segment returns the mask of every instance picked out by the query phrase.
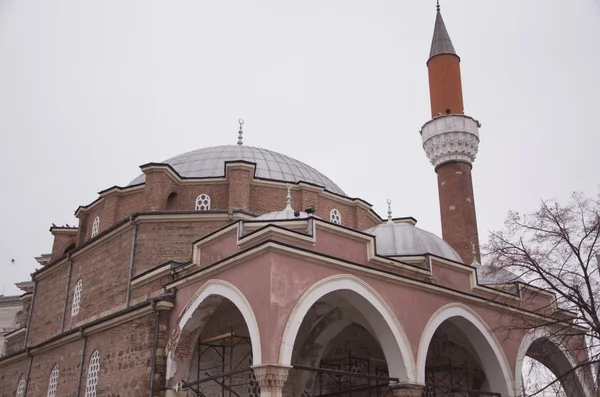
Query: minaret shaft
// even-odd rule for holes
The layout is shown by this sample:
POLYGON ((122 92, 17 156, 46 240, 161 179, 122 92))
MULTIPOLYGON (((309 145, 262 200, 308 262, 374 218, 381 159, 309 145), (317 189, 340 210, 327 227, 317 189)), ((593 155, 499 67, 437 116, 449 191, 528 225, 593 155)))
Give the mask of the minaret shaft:
POLYGON ((442 54, 431 58, 427 64, 428 68, 431 110, 432 117, 448 114, 463 114, 464 112, 460 66, 460 61, 457 56, 449 54, 442 54))
POLYGON ((437 174, 442 230, 442 236, 457 252, 466 264, 473 262, 473 251, 475 248, 480 263, 478 233, 471 170, 478 150, 480 122, 464 114, 460 65, 460 59, 456 53, 438 8, 429 60, 427 64, 428 70, 432 119, 421 128, 423 147, 437 174))

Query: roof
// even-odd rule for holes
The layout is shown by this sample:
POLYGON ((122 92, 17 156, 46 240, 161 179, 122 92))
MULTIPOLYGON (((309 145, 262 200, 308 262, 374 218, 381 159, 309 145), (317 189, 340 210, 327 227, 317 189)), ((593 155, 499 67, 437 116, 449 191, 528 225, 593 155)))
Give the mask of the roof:
MULTIPOLYGON (((225 177, 225 162, 232 161, 245 161, 257 164, 255 177, 259 178, 296 183, 302 181, 324 187, 328 191, 345 196, 345 192, 329 178, 309 165, 279 153, 260 148, 242 145, 225 145, 205 148, 178 155, 163 162, 170 165, 180 176, 189 178, 225 177)), ((132 181, 129 186, 144 183, 146 175, 142 174, 132 181)))
POLYGON ((302 211, 286 210, 271 212, 258 216, 255 220, 265 221, 270 220, 276 221, 277 220, 288 220, 295 219, 297 220, 310 218, 308 217, 312 216, 307 213, 302 211), (297 212, 298 216, 295 216, 297 212))
POLYGON ((447 259, 457 262, 464 263, 458 254, 449 244, 439 237, 431 233, 416 227, 413 222, 403 221, 399 223, 387 222, 364 231, 376 237, 376 251, 378 255, 387 256, 402 256, 432 254, 447 259))
POLYGON ((491 285, 506 284, 518 282, 523 282, 523 279, 517 276, 513 273, 505 269, 493 266, 487 265, 477 266, 477 270, 478 283, 482 285, 491 285))
POLYGON ((443 19, 441 13, 438 8, 435 24, 429 57, 430 59, 438 55, 445 54, 450 54, 458 56, 455 50, 452 42, 450 38, 443 19))

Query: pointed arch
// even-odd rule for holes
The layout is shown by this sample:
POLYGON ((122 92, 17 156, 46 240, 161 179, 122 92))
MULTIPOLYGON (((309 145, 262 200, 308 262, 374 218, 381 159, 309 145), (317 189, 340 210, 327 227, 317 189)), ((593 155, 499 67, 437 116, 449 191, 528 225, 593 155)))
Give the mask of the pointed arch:
POLYGON ((336 275, 321 280, 311 286, 302 296, 289 317, 283 335, 280 348, 279 363, 283 365, 290 365, 295 341, 301 324, 308 311, 317 300, 330 293, 335 292, 341 293, 362 314, 378 340, 384 353, 388 366, 389 376, 398 378, 402 381, 414 381, 415 375, 414 357, 407 337, 401 325, 388 304, 372 287, 359 278, 351 275, 336 275))
POLYGON ((451 320, 469 339, 480 360, 488 382, 493 391, 500 393, 504 396, 514 396, 514 383, 508 361, 500 344, 490 329, 484 321, 476 312, 466 305, 458 303, 452 303, 442 307, 435 312, 428 322, 422 334, 418 349, 417 364, 418 373, 416 382, 425 384, 425 370, 428 350, 435 331, 440 327, 444 321, 451 320))
MULTIPOLYGON (((178 349, 179 341, 183 339, 191 331, 190 329, 197 325, 192 317, 197 311, 201 311, 206 312, 212 310, 208 307, 204 307, 203 304, 209 301, 209 297, 215 296, 225 298, 232 302, 242 314, 248 330, 252 348, 252 363, 254 366, 262 364, 262 357, 260 333, 257 320, 253 310, 249 302, 240 290, 232 284, 222 280, 214 279, 206 282, 189 301, 179 318, 177 330, 170 339, 167 345, 168 346, 166 370, 166 377, 167 381, 171 380, 175 375, 178 369, 178 361, 176 356, 178 349)), ((203 318, 199 319, 205 321, 206 313, 205 312, 203 318)))
MULTIPOLYGON (((577 363, 575 359, 562 344, 553 334, 548 328, 539 328, 530 331, 526 334, 521 342, 518 352, 515 368, 515 383, 517 392, 523 388, 522 377, 523 364, 529 350, 537 342, 544 341, 549 343, 556 349, 552 353, 552 358, 549 357, 550 363, 542 363, 557 377, 576 367, 577 363)), ((585 381, 581 370, 574 372, 573 376, 568 376, 565 380, 567 384, 563 382, 563 388, 569 397, 576 396, 591 396, 593 394, 585 381)))

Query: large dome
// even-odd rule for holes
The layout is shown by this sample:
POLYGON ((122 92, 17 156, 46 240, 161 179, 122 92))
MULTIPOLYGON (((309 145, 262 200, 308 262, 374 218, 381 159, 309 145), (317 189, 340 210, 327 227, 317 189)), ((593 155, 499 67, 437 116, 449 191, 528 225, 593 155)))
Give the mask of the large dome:
POLYGON ((376 238, 376 250, 378 255, 387 256, 403 256, 432 254, 447 259, 458 262, 463 263, 462 259, 457 253, 449 244, 439 237, 431 233, 416 227, 410 220, 405 222, 391 223, 384 223, 373 228, 368 229, 364 232, 374 235, 376 238))
MULTIPOLYGON (((256 177, 266 179, 290 182, 297 182, 302 181, 321 186, 331 192, 346 196, 343 190, 327 177, 309 165, 284 155, 264 149, 249 146, 228 145, 205 148, 181 154, 163 162, 170 165, 183 177, 192 178, 223 177, 225 173, 225 162, 240 160, 256 163, 256 177)), ((142 174, 132 181, 129 185, 136 185, 145 182, 145 175, 142 174)))

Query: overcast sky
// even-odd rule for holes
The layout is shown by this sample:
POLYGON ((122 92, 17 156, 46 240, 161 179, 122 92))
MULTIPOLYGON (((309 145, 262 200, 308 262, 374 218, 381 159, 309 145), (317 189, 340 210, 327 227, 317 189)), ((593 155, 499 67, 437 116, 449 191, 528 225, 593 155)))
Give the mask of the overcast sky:
MULTIPOLYGON (((51 251, 50 224, 75 224, 74 209, 97 199, 97 192, 115 185, 126 185, 140 173, 139 165, 203 147, 236 143, 239 118, 245 118, 245 143, 283 153, 309 164, 328 176, 350 195, 371 202, 380 215, 385 216, 387 198, 392 199, 394 216, 414 216, 420 227, 441 234, 436 176, 422 149, 419 128, 431 118, 426 65, 435 17, 435 0, 172 1, 126 0, 83 1, 1 0, 0 5, 0 169, 2 173, 0 267, 5 294, 19 293, 13 284, 27 279, 36 266, 34 256, 51 251)), ((484 241, 489 230, 501 228, 508 210, 529 211, 535 209, 541 198, 566 198, 574 189, 593 195, 598 187, 600 60, 600 3, 596 0, 445 0, 441 12, 461 60, 465 113, 482 121, 480 150, 473 173, 480 237, 484 241)))

